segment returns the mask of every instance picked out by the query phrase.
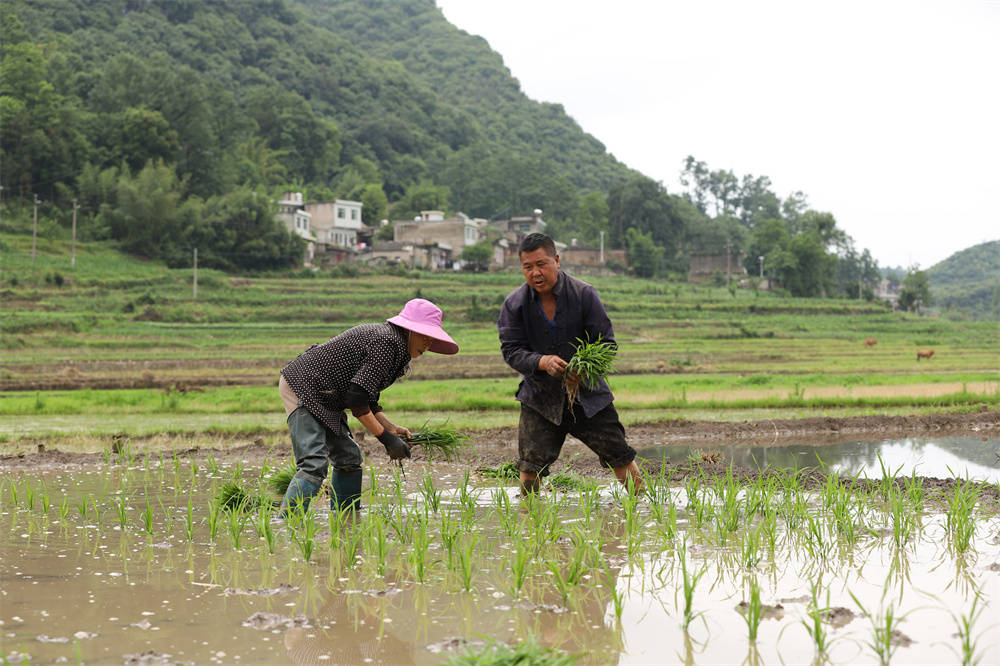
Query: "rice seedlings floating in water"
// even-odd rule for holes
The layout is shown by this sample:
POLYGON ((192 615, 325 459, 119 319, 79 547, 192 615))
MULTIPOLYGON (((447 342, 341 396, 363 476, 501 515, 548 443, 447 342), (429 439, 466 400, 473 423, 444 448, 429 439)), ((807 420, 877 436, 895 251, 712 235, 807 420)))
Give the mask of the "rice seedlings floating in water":
POLYGON ((580 491, 582 492, 596 489, 598 485, 597 481, 573 474, 554 474, 549 477, 547 481, 547 485, 554 490, 571 492, 572 491, 580 491))
POLYGON ((567 392, 569 407, 571 414, 579 392, 580 386, 583 385, 592 390, 598 386, 600 380, 613 372, 613 364, 618 350, 614 343, 603 341, 599 334, 596 340, 590 341, 588 336, 584 339, 577 338, 578 344, 574 355, 567 364, 564 374, 564 385, 567 392), (580 381, 570 381, 571 377, 580 381))
POLYGON ((488 467, 480 467, 476 471, 485 478, 501 480, 518 480, 521 473, 514 462, 506 462, 494 468, 488 467))
POLYGON ((262 505, 269 504, 272 500, 261 495, 248 493, 238 481, 230 480, 221 485, 215 499, 219 508, 232 512, 257 512, 262 505))
POLYGON ((440 426, 431 427, 425 423, 419 430, 411 435, 408 441, 411 445, 417 445, 422 447, 429 459, 439 453, 447 460, 452 460, 457 458, 462 449, 471 445, 471 438, 467 435, 461 433, 445 424, 440 426))
POLYGON ((445 666, 498 666, 512 664, 536 666, 570 666, 585 656, 581 654, 565 654, 550 648, 545 648, 538 645, 533 639, 529 638, 512 647, 491 640, 490 645, 480 650, 469 649, 464 653, 445 662, 445 666))

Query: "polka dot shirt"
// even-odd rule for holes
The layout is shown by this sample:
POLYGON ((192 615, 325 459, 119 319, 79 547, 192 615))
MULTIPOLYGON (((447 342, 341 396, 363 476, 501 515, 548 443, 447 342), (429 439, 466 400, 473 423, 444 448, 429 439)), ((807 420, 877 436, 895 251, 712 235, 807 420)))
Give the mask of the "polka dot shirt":
POLYGON ((362 387, 368 394, 370 405, 377 405, 380 393, 407 371, 410 358, 407 341, 407 330, 390 323, 377 324, 364 324, 351 328, 322 344, 313 345, 282 369, 281 373, 306 409, 319 421, 336 433, 340 433, 340 415, 347 406, 345 400, 349 385, 353 383, 362 387))

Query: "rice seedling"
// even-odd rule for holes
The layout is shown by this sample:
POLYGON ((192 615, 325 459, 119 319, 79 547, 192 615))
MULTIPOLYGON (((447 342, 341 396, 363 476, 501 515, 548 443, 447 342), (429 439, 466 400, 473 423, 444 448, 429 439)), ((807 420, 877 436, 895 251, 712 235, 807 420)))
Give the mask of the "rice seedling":
POLYGON ((760 588, 755 578, 750 579, 749 594, 749 600, 743 613, 743 617, 748 627, 748 638, 751 643, 756 641, 759 626, 763 616, 763 607, 760 596, 760 588))
POLYGON ((239 510, 230 510, 226 512, 228 532, 232 542, 234 550, 240 550, 245 522, 247 518, 246 514, 239 510))
POLYGON ((889 664, 892 656, 898 648, 896 637, 898 627, 904 616, 897 616, 893 602, 886 603, 886 598, 889 587, 888 583, 884 588, 879 610, 874 613, 867 611, 857 597, 849 591, 852 598, 860 610, 869 617, 871 623, 870 638, 867 644, 872 650, 882 666, 889 664))
POLYGON ((975 627, 984 609, 979 604, 981 597, 978 590, 974 595, 972 605, 968 612, 959 616, 952 615, 957 627, 957 636, 959 640, 959 650, 955 651, 961 662, 962 666, 974 666, 982 660, 982 656, 978 652, 978 642, 984 632, 975 633, 975 627))
POLYGON ((612 606, 616 621, 620 624, 624 608, 625 594, 625 590, 620 590, 617 584, 617 575, 613 573, 609 567, 605 567, 604 572, 604 585, 611 594, 612 606))
POLYGON ((462 541, 458 550, 459 572, 462 588, 466 592, 470 592, 472 589, 473 574, 475 569, 476 559, 475 557, 476 549, 479 544, 479 538, 475 533, 467 535, 462 541))
POLYGON ((518 480, 520 477, 520 472, 515 462, 506 462, 494 468, 486 467, 477 468, 477 472, 485 478, 500 480, 518 480))
POLYGON ((900 547, 906 544, 912 537, 916 527, 916 522, 912 507, 907 500, 905 495, 895 486, 888 486, 886 499, 888 504, 890 522, 894 543, 900 547))
POLYGON ((209 537, 214 544, 220 528, 220 514, 223 510, 221 508, 213 499, 208 502, 208 508, 209 512, 208 517, 209 537))
POLYGON ((88 499, 91 497, 89 496, 81 496, 75 501, 74 505, 83 520, 87 520, 88 508, 88 499))
POLYGON ((451 512, 446 512, 440 513, 440 523, 439 534, 442 544, 447 552, 448 556, 448 566, 449 570, 454 569, 454 554, 456 541, 460 532, 459 526, 457 525, 451 512))
POLYGON ((365 533, 366 538, 365 543, 366 553, 374 558, 375 572, 380 576, 384 576, 387 568, 387 562, 389 547, 385 532, 385 525, 383 520, 376 514, 371 517, 367 524, 367 529, 365 533))
POLYGON ((740 551, 740 560, 742 567, 748 570, 755 568, 762 558, 760 550, 761 526, 745 531, 741 540, 740 551))
POLYGON ((527 543, 522 539, 517 539, 514 545, 514 553, 509 563, 511 571, 511 585, 509 589, 512 597, 517 598, 521 595, 525 581, 529 572, 530 558, 530 551, 527 543))
POLYGON ((148 534, 153 534, 153 512, 147 496, 145 500, 144 507, 140 514, 140 518, 143 529, 148 534))
MULTIPOLYGON (((311 560, 311 556, 315 548, 315 539, 318 529, 315 515, 300 504, 292 511, 287 520, 290 530, 290 535, 293 542, 298 546, 303 559, 307 562, 311 560)), ((376 521, 380 527, 381 523, 376 521)))
POLYGON ((221 509, 231 512, 256 512, 261 506, 272 503, 270 499, 261 495, 248 493, 238 481, 231 480, 223 483, 220 487, 215 497, 215 501, 221 509))
POLYGON ((276 543, 274 530, 271 522, 273 514, 272 507, 268 505, 262 505, 258 511, 256 525, 258 536, 267 547, 269 554, 273 555, 275 551, 276 543))
POLYGON ((68 498, 64 497, 61 502, 59 506, 59 516, 61 522, 65 522, 68 516, 70 508, 68 498))
POLYGON ((424 500, 424 505, 429 508, 432 512, 437 513, 439 512, 441 504, 442 491, 436 489, 433 476, 429 472, 425 472, 420 483, 419 488, 421 494, 424 500))
POLYGON ((26 505, 29 510, 34 510, 35 505, 35 501, 36 489, 31 485, 30 481, 26 479, 25 482, 25 501, 26 505))
POLYGON ((807 618, 801 620, 801 624, 805 627, 814 645, 817 656, 821 656, 827 654, 830 645, 826 628, 823 623, 823 614, 829 609, 829 588, 826 589, 826 600, 824 605, 820 606, 819 601, 820 591, 822 587, 822 577, 811 583, 810 588, 811 599, 807 608, 807 618))
POLYGON ((694 592, 698 582, 707 571, 707 567, 703 567, 696 572, 689 571, 687 540, 686 538, 678 549, 678 557, 681 568, 684 602, 682 616, 682 627, 686 633, 691 622, 701 614, 701 612, 695 613, 693 610, 693 602, 694 592))
POLYGON ((185 517, 185 535, 188 541, 193 541, 194 534, 193 511, 193 499, 189 496, 186 508, 185 517))
POLYGON ((598 484, 595 480, 585 478, 575 474, 564 474, 563 473, 550 475, 547 480, 547 485, 552 489, 556 491, 572 492, 589 490, 599 488, 598 484))
POLYGON ((116 505, 116 509, 119 520, 119 525, 122 530, 124 530, 127 524, 127 507, 124 494, 123 493, 118 496, 118 501, 116 505))
POLYGON ((267 479, 267 486, 275 495, 284 496, 290 483, 296 472, 295 464, 293 460, 289 460, 284 465, 277 467, 271 475, 267 479))
POLYGON ((414 531, 412 545, 408 555, 416 581, 423 584, 426 580, 428 563, 429 550, 432 537, 428 528, 428 523, 426 515, 422 515, 418 518, 416 527, 414 531))
POLYGON ((950 494, 945 494, 946 512, 946 532, 949 545, 955 554, 960 555, 964 553, 971 547, 975 532, 975 522, 974 513, 980 490, 976 484, 967 479, 957 483, 953 488, 950 494))
POLYGON ((463 450, 471 445, 471 437, 461 433, 445 424, 433 427, 425 423, 419 430, 411 435, 407 442, 413 445, 420 446, 430 460, 439 453, 446 460, 456 460, 463 450))
POLYGON ((19 500, 18 487, 14 480, 10 480, 8 488, 8 491, 11 505, 18 506, 19 500))
POLYGON ((590 389, 596 388, 601 380, 613 372, 613 366, 617 352, 617 346, 610 342, 603 341, 599 334, 595 341, 590 341, 588 336, 584 339, 577 338, 577 343, 574 354, 567 364, 564 373, 564 384, 567 392, 569 409, 571 414, 578 395, 580 386, 583 385, 590 389), (579 381, 570 381, 574 379, 579 381))

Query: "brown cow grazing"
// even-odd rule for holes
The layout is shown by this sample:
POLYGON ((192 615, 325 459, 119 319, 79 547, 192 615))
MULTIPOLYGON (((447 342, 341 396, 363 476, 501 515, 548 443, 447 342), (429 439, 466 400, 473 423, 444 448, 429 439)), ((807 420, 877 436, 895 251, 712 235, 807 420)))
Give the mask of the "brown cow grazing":
POLYGON ((864 342, 866 346, 871 347, 877 345, 877 340, 873 338, 865 338, 864 342))
POLYGON ((917 351, 917 362, 922 358, 930 359, 935 353, 933 349, 921 349, 917 351))

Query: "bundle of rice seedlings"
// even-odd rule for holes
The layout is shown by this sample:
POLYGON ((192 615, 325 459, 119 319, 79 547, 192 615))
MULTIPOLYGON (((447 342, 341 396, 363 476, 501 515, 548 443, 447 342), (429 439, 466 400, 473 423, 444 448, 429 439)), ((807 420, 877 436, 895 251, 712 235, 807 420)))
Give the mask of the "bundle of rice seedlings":
POLYGON ((283 466, 276 469, 268 478, 266 483, 273 493, 283 497, 285 494, 290 483, 296 472, 295 462, 290 460, 283 466))
POLYGON ((491 478, 501 480, 519 480, 521 473, 514 462, 506 462, 494 468, 488 467, 481 467, 477 469, 477 472, 486 478, 491 478))
POLYGON ((461 449, 471 445, 471 438, 446 425, 430 427, 426 423, 421 429, 411 435, 408 441, 411 445, 420 445, 425 451, 429 459, 436 453, 442 454, 446 460, 452 460, 458 457, 461 449))
POLYGON ((613 365, 617 352, 617 346, 612 343, 603 341, 599 334, 595 341, 585 340, 577 338, 578 344, 574 355, 567 364, 564 375, 564 384, 567 391, 569 407, 571 412, 578 396, 580 386, 585 385, 591 390, 597 387, 600 380, 613 372, 613 365), (569 382, 570 377, 578 378, 579 382, 569 382))
POLYGON ((215 498, 216 504, 222 509, 229 511, 257 512, 262 506, 271 504, 271 500, 261 495, 248 493, 239 482, 231 480, 222 484, 215 498))
POLYGON ((552 474, 547 481, 547 485, 554 490, 567 491, 565 492, 578 491, 586 491, 596 489, 599 485, 595 480, 586 478, 575 474, 552 474))

